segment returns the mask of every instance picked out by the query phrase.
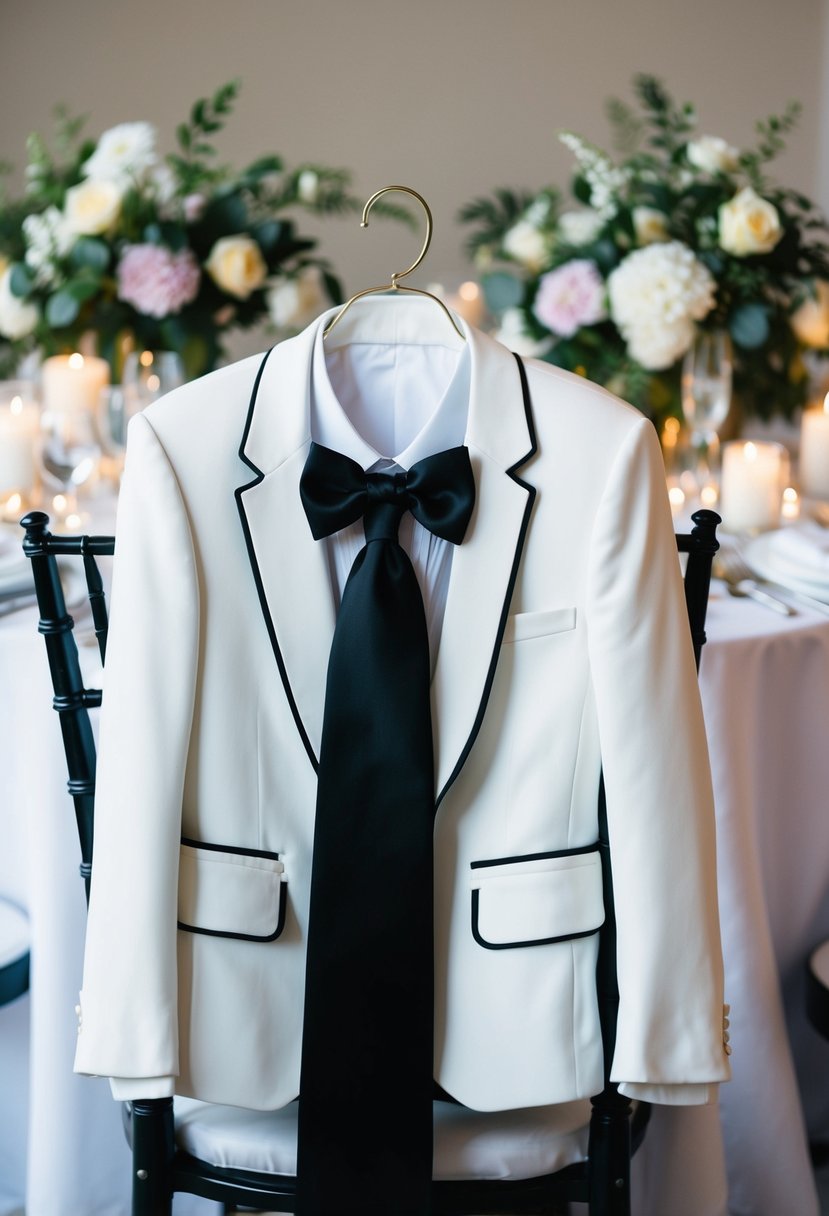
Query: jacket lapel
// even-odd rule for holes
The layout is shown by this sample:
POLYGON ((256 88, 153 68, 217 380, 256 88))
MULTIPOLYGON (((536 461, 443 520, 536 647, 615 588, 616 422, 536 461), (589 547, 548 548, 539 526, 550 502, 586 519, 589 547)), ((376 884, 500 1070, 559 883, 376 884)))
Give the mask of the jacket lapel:
MULTIPOLYGON (((467 329, 471 358, 470 397, 466 439, 476 480, 476 506, 465 540, 455 549, 440 643, 432 685, 432 709, 437 801, 442 799, 460 771, 475 740, 485 712, 534 497, 534 490, 516 472, 535 452, 535 441, 522 367, 506 349, 478 331, 467 329)), ((310 373, 315 331, 325 316, 297 337, 274 347, 263 363, 253 391, 240 453, 253 477, 235 491, 262 611, 281 678, 305 748, 315 769, 318 765, 328 660, 336 613, 325 546, 314 541, 299 496, 299 482, 310 442, 310 373)))
POLYGON ((272 349, 261 368, 253 391, 240 456, 255 476, 235 492, 260 603, 279 671, 300 735, 315 770, 318 764, 328 659, 335 622, 335 608, 325 546, 314 541, 301 502, 298 486, 310 443, 310 370, 315 326, 272 349))
POLYGON ((517 470, 536 452, 535 439, 523 365, 499 344, 475 330, 469 330, 472 360, 467 440, 476 480, 476 506, 465 540, 454 552, 448 595, 432 687, 432 719, 438 804, 458 775, 474 743, 486 709, 536 490, 518 477, 517 470))

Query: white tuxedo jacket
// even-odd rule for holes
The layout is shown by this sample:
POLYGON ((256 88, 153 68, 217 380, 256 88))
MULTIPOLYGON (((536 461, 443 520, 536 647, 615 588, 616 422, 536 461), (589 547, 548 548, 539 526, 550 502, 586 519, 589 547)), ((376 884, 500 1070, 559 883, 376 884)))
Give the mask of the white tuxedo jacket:
MULTIPOLYGON (((603 897, 597 840, 597 790, 604 766, 618 927, 619 1021, 612 1075, 628 1093, 675 1101, 703 1100, 706 1085, 726 1078, 712 804, 704 730, 660 453, 651 423, 603 390, 541 362, 526 361, 530 401, 527 409, 514 356, 489 336, 467 329, 471 375, 466 439, 476 479, 476 507, 465 541, 455 550, 432 689, 437 811, 435 830, 435 1078, 459 1102, 481 1111, 557 1103, 591 1095, 602 1087, 602 1056, 594 982, 603 897)), ((100 745, 93 872, 76 1071, 113 1077, 118 1096, 180 1094, 258 1109, 280 1108, 298 1095, 305 953, 319 742, 335 604, 324 546, 312 539, 297 489, 310 441, 309 374, 314 337, 329 313, 292 340, 183 387, 132 420, 121 500, 100 745)), ((362 360, 404 343, 427 362, 456 341, 445 317, 429 300, 373 299, 354 306, 325 344, 362 343, 362 360)))

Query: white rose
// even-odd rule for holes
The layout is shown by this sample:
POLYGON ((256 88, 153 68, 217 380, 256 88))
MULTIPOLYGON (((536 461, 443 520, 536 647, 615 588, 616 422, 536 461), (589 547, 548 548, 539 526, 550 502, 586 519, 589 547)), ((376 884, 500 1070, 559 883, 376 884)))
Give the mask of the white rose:
POLYGON ((719 243, 726 252, 739 256, 768 253, 776 246, 783 234, 777 210, 774 205, 761 197, 749 186, 741 190, 727 203, 721 205, 719 209, 719 243))
POLYGON ((667 217, 664 212, 645 206, 633 207, 632 218, 637 242, 640 246, 669 240, 669 235, 667 225, 667 217))
POLYGON ((502 314, 500 327, 494 335, 495 339, 517 354, 526 357, 539 357, 547 352, 553 344, 553 340, 549 338, 542 341, 537 341, 527 335, 522 311, 518 308, 512 308, 507 310, 502 314))
POLYGON ((310 204, 314 204, 317 200, 319 191, 319 178, 317 173, 312 170, 305 170, 300 173, 297 182, 297 189, 298 197, 303 201, 310 204))
POLYGON ((103 133, 93 154, 83 166, 86 176, 91 179, 115 180, 123 183, 125 178, 137 178, 156 163, 155 143, 156 133, 152 125, 144 122, 119 124, 103 133))
POLYGON ((540 269, 548 257, 548 247, 546 237, 528 220, 519 220, 504 236, 502 246, 505 253, 532 271, 540 269))
POLYGON ((218 287, 236 298, 245 299, 264 284, 267 274, 267 267, 258 244, 249 236, 242 234, 221 238, 215 243, 205 264, 206 269, 218 287))
POLYGON ((567 244, 576 247, 591 243, 596 237, 601 229, 604 222, 601 216, 595 211, 591 209, 564 211, 558 218, 558 230, 561 240, 567 244))
POLYGON ((119 217, 121 205, 121 190, 114 181, 102 180, 87 180, 69 189, 66 195, 64 207, 65 224, 71 233, 77 235, 94 235, 102 233, 112 227, 119 217))
POLYGON ((707 173, 729 173, 737 170, 739 151, 720 137, 714 136, 703 136, 696 140, 689 141, 686 148, 688 161, 697 168, 707 173))
POLYGON ((816 298, 807 298, 791 316, 791 327, 798 340, 806 346, 816 348, 826 348, 829 344, 829 282, 820 279, 814 284, 817 294, 816 298))
POLYGON ((274 280, 269 289, 266 297, 269 314, 274 324, 280 329, 301 329, 311 322, 330 302, 320 270, 315 266, 304 267, 297 277, 274 280))
POLYGON ((0 276, 0 334, 11 340, 21 339, 31 333, 37 323, 39 316, 38 308, 33 304, 28 303, 13 294, 11 288, 11 267, 7 267, 0 276))

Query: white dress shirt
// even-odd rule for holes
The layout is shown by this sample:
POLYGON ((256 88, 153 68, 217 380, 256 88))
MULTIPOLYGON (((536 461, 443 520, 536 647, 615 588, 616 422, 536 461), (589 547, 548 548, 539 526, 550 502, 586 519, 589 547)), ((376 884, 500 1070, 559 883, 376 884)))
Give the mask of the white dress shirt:
MULTIPOLYGON (((466 346, 429 347, 429 358, 424 360, 422 345, 357 343, 336 346, 337 332, 323 340, 321 328, 316 336, 311 385, 311 428, 313 440, 354 460, 367 472, 401 472, 427 456, 463 444, 466 427, 469 393, 469 356, 466 346)), ((401 522, 398 540, 411 559, 421 591, 427 622, 432 670, 436 659, 451 570, 453 545, 429 532, 407 511, 401 522)), ((326 539, 332 583, 338 605, 354 560, 365 543, 362 519, 326 539)))

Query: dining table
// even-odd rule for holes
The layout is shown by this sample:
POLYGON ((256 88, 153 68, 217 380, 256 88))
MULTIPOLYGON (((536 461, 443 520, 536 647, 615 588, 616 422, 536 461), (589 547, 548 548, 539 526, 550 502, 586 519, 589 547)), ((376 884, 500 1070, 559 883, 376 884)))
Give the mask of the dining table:
MULTIPOLYGON (((719 901, 727 1000, 731 1007, 732 1079, 705 1106, 654 1106, 647 1136, 633 1166, 633 1216, 818 1216, 819 1208, 809 1154, 809 1139, 829 1139, 829 1046, 812 1031, 805 1017, 804 967, 811 949, 829 934, 829 746, 822 735, 829 720, 829 611, 797 604, 795 615, 782 616, 713 582, 700 680, 715 794, 719 901)), ((26 1216, 128 1216, 131 1171, 119 1105, 111 1097, 107 1080, 75 1076, 72 1071, 85 922, 84 889, 78 873, 78 847, 47 663, 34 606, 0 617, 0 826, 0 894, 22 906, 30 918, 32 949, 30 992, 0 1012, 0 1216, 26 1211, 26 1216)), ((81 600, 72 605, 82 665, 89 685, 100 683, 100 662, 81 600)), ((104 533, 114 529, 114 497, 103 495, 92 503, 89 531, 104 533)), ((219 1205, 190 1196, 176 1196, 175 1216, 219 1216, 219 1205)))

